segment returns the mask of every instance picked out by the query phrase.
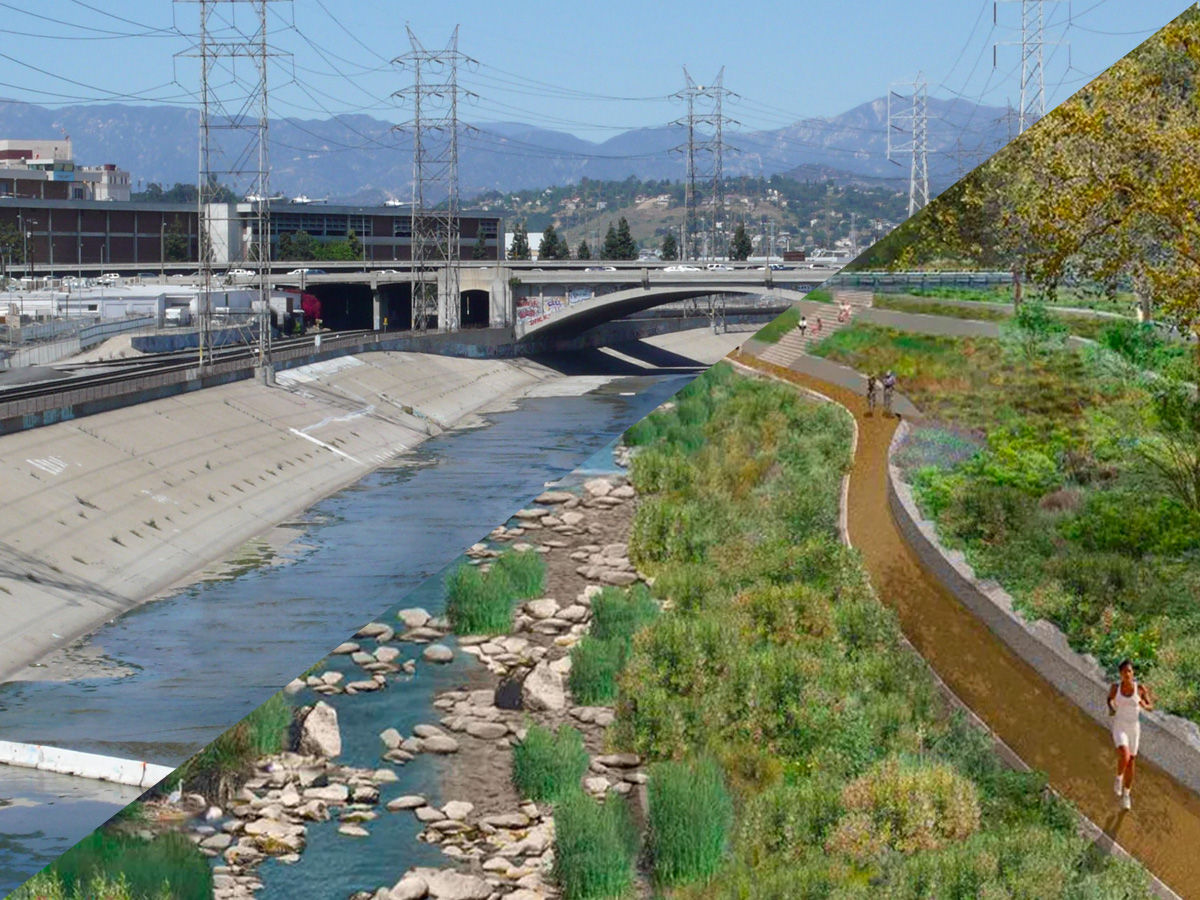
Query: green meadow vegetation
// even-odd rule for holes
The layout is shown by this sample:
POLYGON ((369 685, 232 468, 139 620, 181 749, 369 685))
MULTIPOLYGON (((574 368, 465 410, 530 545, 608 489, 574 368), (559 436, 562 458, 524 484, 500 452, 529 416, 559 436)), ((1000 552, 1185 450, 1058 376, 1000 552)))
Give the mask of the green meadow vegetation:
POLYGON ((190 841, 182 834, 165 834, 148 841, 105 827, 92 833, 12 894, 12 900, 210 900, 214 888, 209 862, 190 841))
MULTIPOLYGON (((840 544, 836 532, 840 481, 849 466, 852 423, 839 407, 809 401, 785 385, 740 377, 720 363, 625 436, 637 449, 631 475, 641 497, 630 543, 631 558, 654 579, 652 590, 665 610, 639 628, 620 683, 613 743, 650 761, 649 808, 642 863, 661 896, 696 900, 814 898, 1038 897, 1113 900, 1149 896, 1142 870, 1094 853, 1077 833, 1071 811, 1046 790, 1044 776, 1005 769, 986 737, 946 710, 920 660, 903 646, 894 615, 874 597, 856 554, 840 544)), ((575 845, 575 821, 625 804, 574 798, 580 810, 558 815, 557 867, 594 854, 575 845)), ((631 890, 615 880, 594 890, 565 885, 567 898, 623 896, 631 890)), ((614 872, 629 858, 617 836, 605 839, 614 872)))
POLYGON ((632 651, 634 634, 658 614, 659 608, 646 587, 640 583, 628 589, 606 588, 592 600, 593 615, 589 632, 571 651, 572 663, 568 678, 568 686, 576 701, 584 705, 609 704, 617 698, 618 678, 632 651))
POLYGON ((545 576, 545 564, 538 553, 507 550, 496 558, 486 573, 476 567, 463 562, 446 577, 446 613, 456 634, 501 634, 511 630, 515 607, 522 601, 537 598, 541 594, 545 576))
MULTIPOLYGON (((800 315, 799 308, 793 306, 759 330, 754 336, 754 340, 764 343, 776 343, 786 334, 798 326, 800 315)), ((817 288, 807 293, 806 299, 813 302, 832 303, 832 295, 825 289, 817 288)))
POLYGON ((1035 333, 1000 341, 925 337, 859 325, 830 337, 816 352, 863 371, 896 370, 902 391, 929 417, 915 428, 897 459, 925 514, 935 521, 945 544, 963 550, 981 578, 995 579, 1013 595, 1023 616, 1047 619, 1062 629, 1075 649, 1094 655, 1111 672, 1122 658, 1132 658, 1166 710, 1200 722, 1200 406, 1193 389, 1197 372, 1185 349, 1162 345, 1150 331, 1134 326, 1109 331, 1095 347, 1069 349, 1035 333))

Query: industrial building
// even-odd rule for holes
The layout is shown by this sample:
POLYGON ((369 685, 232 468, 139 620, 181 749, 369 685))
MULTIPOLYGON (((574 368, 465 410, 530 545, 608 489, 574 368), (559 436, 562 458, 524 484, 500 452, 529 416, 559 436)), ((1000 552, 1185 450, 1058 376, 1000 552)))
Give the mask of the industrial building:
POLYGON ((0 140, 0 198, 52 200, 91 200, 103 202, 128 202, 131 198, 131 175, 114 164, 81 167, 75 164, 70 138, 59 141, 0 140))

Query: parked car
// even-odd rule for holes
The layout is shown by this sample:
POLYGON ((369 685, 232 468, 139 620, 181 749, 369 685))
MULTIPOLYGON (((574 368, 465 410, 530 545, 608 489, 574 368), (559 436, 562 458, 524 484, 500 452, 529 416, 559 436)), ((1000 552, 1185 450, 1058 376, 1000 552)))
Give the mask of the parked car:
POLYGON ((107 284, 113 284, 121 282, 121 276, 116 273, 106 273, 101 275, 100 275, 97 281, 107 284))

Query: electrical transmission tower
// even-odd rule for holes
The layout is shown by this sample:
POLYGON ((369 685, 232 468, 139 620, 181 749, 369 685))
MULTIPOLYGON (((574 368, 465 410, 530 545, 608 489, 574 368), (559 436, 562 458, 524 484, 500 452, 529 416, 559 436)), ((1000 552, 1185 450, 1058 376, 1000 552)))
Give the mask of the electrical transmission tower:
POLYGON ((231 312, 227 293, 222 300, 228 319, 240 325, 256 325, 260 368, 271 364, 270 274, 271 245, 268 131, 268 69, 271 58, 289 55, 272 48, 268 41, 268 4, 291 0, 174 0, 200 7, 197 45, 183 55, 200 59, 200 102, 198 188, 200 293, 197 302, 200 367, 212 366, 214 302, 219 253, 234 262, 236 243, 242 243, 241 266, 252 266, 257 276, 258 300, 252 313, 239 319, 231 312), (246 232, 228 193, 242 190, 251 209, 246 232), (244 90, 229 91, 229 85, 242 85, 237 69, 240 60, 248 61, 254 73, 244 90), (238 11, 248 6, 254 27, 248 31, 238 24, 238 11))
POLYGON ((891 83, 888 98, 888 134, 887 157, 890 161, 898 163, 894 156, 908 156, 910 160, 910 177, 908 217, 929 203, 928 150, 928 109, 927 100, 928 84, 919 73, 914 81, 891 83), (896 88, 909 88, 912 94, 898 93, 896 88))
POLYGON ((458 51, 458 25, 444 50, 427 51, 409 27, 410 52, 394 61, 413 70, 413 86, 394 94, 412 104, 413 118, 402 128, 413 133, 413 185, 411 219, 411 286, 413 331, 426 331, 434 319, 439 330, 455 331, 459 325, 460 303, 460 221, 458 141, 458 108, 460 97, 476 96, 458 86, 458 67, 476 62, 458 51), (444 315, 439 316, 437 273, 440 267, 444 315), (432 286, 426 279, 431 271, 436 278, 432 286))
POLYGON ((723 153, 732 148, 724 140, 724 126, 734 122, 723 114, 724 98, 735 95, 723 86, 723 66, 711 86, 697 85, 684 66, 685 88, 672 97, 687 102, 687 117, 672 124, 687 127, 687 142, 671 151, 685 155, 686 164, 685 201, 685 237, 682 248, 682 259, 695 259, 703 255, 716 258, 721 239, 717 228, 724 210, 723 153), (704 249, 700 250, 699 199, 696 182, 702 178, 712 183, 708 201, 710 215, 704 249), (709 154, 712 168, 702 176, 698 164, 698 154, 709 154), (711 137, 703 140, 698 136, 698 126, 706 126, 711 129, 711 137), (697 111, 697 101, 706 101, 708 111, 697 111))
POLYGON ((1070 0, 993 0, 994 25, 996 23, 998 4, 1002 2, 1020 2, 1022 10, 1021 40, 998 42, 993 47, 994 67, 996 63, 996 47, 1000 45, 1021 45, 1021 72, 1020 99, 1018 109, 1018 135, 1045 116, 1045 98, 1044 47, 1067 42, 1045 40, 1044 2, 1070 2, 1070 0))

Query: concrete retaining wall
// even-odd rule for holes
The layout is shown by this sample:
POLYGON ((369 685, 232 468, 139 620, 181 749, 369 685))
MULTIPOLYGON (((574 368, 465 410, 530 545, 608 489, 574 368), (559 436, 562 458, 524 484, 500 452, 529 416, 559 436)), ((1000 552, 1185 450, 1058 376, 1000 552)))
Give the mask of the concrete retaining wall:
MULTIPOLYGON (((963 553, 942 546, 934 523, 922 518, 910 486, 903 481, 898 467, 889 463, 889 503, 902 535, 923 563, 953 595, 1038 673, 1106 729, 1111 725, 1105 700, 1110 682, 1095 658, 1075 652, 1059 629, 1045 620, 1027 622, 1015 608, 1013 597, 995 582, 978 579, 963 553)), ((1200 794, 1200 726, 1182 718, 1157 711, 1142 714, 1141 756, 1155 763, 1183 785, 1200 794)), ((907 421, 897 429, 889 454, 890 460, 909 430, 907 421)))
POLYGON ((0 764, 21 767, 145 788, 150 788, 168 776, 174 770, 169 767, 50 747, 5 741, 0 741, 0 764))

